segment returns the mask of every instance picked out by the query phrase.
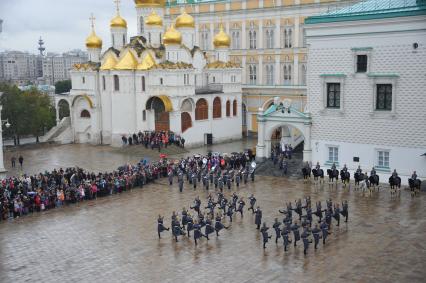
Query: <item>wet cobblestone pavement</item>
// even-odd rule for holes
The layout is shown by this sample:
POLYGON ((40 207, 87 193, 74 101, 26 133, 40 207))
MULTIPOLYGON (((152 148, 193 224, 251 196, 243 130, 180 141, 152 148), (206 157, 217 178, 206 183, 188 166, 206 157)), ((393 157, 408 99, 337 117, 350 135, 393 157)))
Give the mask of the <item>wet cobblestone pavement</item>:
MULTIPOLYGON (((135 190, 117 195, 32 215, 6 222, 0 222, 0 282, 326 282, 424 282, 426 275, 426 216, 426 194, 412 198, 408 192, 402 191, 400 198, 391 199, 388 191, 383 190, 370 196, 354 190, 332 189, 326 184, 317 190, 312 184, 305 184, 300 180, 258 176, 256 182, 245 185, 226 193, 227 197, 234 191, 245 198, 254 193, 263 211, 263 218, 271 227, 274 217, 283 218, 278 212, 285 201, 290 201, 310 195, 313 202, 331 197, 335 202, 349 201, 349 223, 334 228, 327 244, 316 251, 311 246, 306 257, 303 253, 302 242, 295 249, 292 245, 285 254, 280 240, 277 246, 273 238, 263 251, 260 233, 255 229, 254 218, 251 213, 246 213, 243 218, 235 216, 230 228, 221 232, 218 238, 212 235, 210 242, 202 239, 196 248, 192 239, 182 237, 178 243, 174 242, 170 232, 164 232, 160 241, 156 232, 156 219, 158 214, 165 214, 165 225, 170 227, 170 216, 173 210, 180 212, 183 206, 188 207, 198 194, 205 205, 207 193, 199 188, 195 191, 186 184, 184 192, 179 193, 176 183, 170 188, 165 179, 135 190)), ((103 164, 101 158, 96 156, 93 167, 103 164)))

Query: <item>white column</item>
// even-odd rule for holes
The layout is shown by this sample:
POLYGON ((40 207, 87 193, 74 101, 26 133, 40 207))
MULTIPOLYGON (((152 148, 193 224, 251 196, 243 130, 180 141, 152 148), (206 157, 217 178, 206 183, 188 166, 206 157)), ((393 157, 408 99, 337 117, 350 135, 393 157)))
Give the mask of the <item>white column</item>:
POLYGON ((274 84, 276 85, 280 85, 280 55, 275 55, 275 63, 274 70, 275 72, 274 77, 274 84))
POLYGON ((225 30, 228 35, 230 35, 230 24, 231 23, 227 22, 225 24, 225 30))
POLYGON ((244 51, 246 48, 247 44, 246 40, 247 42, 247 35, 246 26, 246 22, 247 21, 243 20, 242 25, 242 31, 241 33, 242 43, 241 47, 244 51))
POLYGON ((294 24, 293 41, 293 47, 299 47, 299 37, 300 39, 299 32, 299 16, 295 16, 294 19, 294 24))
POLYGON ((303 160, 305 162, 312 162, 312 156, 311 137, 311 125, 310 123, 306 123, 305 126, 305 131, 303 132, 304 136, 304 141, 303 160))
POLYGON ((2 176, 7 172, 4 166, 3 146, 3 142, 2 131, 3 124, 1 121, 1 117, 2 105, 0 105, 0 175, 1 177, 5 177, 6 176, 2 176))
POLYGON ((274 48, 280 48, 281 38, 281 27, 280 29, 281 22, 279 18, 278 17, 275 21, 274 41, 274 48))
POLYGON ((244 54, 242 57, 241 64, 242 70, 242 74, 241 83, 243 84, 247 84, 247 80, 246 67, 246 58, 244 54))
POLYGON ((200 42, 199 38, 200 36, 199 29, 199 25, 198 20, 195 25, 195 45, 199 47, 200 46, 200 42))
POLYGON ((263 58, 261 54, 259 57, 258 72, 257 85, 262 85, 263 83, 263 58))
POLYGON ((56 112, 56 125, 59 125, 60 121, 59 112, 59 103, 57 103, 55 108, 56 112))
POLYGON ((259 20, 259 29, 258 33, 259 35, 257 44, 257 48, 259 49, 263 49, 263 20, 261 20, 263 19, 259 20))
MULTIPOLYGON (((259 121, 258 119, 258 143, 256 147, 256 160, 261 161, 263 161, 267 156, 267 154, 265 150, 266 149, 265 144, 265 121, 259 121)), ((258 114, 262 114, 264 112, 259 109, 259 110, 258 114)))
POLYGON ((299 69, 298 54, 294 54, 293 67, 293 85, 299 85, 299 69))

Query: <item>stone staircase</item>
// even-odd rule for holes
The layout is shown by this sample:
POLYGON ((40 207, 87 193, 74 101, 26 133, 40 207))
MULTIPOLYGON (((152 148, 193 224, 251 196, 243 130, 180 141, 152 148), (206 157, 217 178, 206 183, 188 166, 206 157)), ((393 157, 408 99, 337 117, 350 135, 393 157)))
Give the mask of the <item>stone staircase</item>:
POLYGON ((41 142, 52 142, 65 131, 71 126, 71 118, 69 117, 64 117, 59 123, 59 124, 55 126, 51 129, 43 136, 40 139, 41 142))

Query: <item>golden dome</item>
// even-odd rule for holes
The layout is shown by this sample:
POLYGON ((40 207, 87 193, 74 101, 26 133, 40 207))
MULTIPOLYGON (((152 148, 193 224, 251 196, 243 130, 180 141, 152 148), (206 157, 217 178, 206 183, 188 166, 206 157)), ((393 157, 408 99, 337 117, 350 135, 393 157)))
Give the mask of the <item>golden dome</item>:
POLYGON ((86 38, 86 47, 89 48, 97 48, 101 49, 102 47, 102 39, 96 35, 95 31, 92 28, 92 31, 90 35, 86 38))
POLYGON ((118 13, 111 21, 110 23, 110 27, 127 28, 127 24, 126 20, 122 18, 118 13))
POLYGON ((229 48, 231 43, 231 39, 229 35, 225 33, 225 32, 222 25, 220 25, 220 29, 219 33, 215 35, 213 42, 215 48, 229 48))
POLYGON ((126 53, 119 61, 115 66, 114 69, 117 70, 135 70, 138 64, 137 60, 133 54, 130 50, 127 50, 126 53))
POLYGON ((137 7, 164 7, 165 5, 165 0, 136 0, 134 1, 137 7))
POLYGON ((116 58, 110 53, 109 52, 106 58, 100 68, 100 70, 111 70, 116 66, 117 62, 116 58))
POLYGON ((149 16, 147 17, 145 21, 146 25, 158 26, 162 26, 163 25, 163 21, 161 17, 153 10, 149 16))
POLYGON ((193 17, 191 15, 187 14, 185 10, 183 8, 181 14, 176 19, 176 27, 179 28, 194 28, 195 26, 195 21, 193 17))
POLYGON ((166 32, 163 37, 163 43, 166 45, 180 45, 182 41, 182 36, 180 32, 175 29, 173 23, 166 32))

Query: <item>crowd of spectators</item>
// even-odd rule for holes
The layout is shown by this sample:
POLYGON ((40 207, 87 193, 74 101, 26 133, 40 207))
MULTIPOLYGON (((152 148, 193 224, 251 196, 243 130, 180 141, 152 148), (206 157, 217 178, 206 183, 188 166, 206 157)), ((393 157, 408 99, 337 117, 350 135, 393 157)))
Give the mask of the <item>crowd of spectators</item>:
POLYGON ((180 147, 184 148, 185 142, 184 138, 170 131, 146 131, 142 132, 137 133, 122 136, 122 142, 123 146, 142 145, 146 147, 144 148, 149 148, 153 149, 157 148, 160 151, 163 147, 167 148, 167 146, 173 144, 180 147))

